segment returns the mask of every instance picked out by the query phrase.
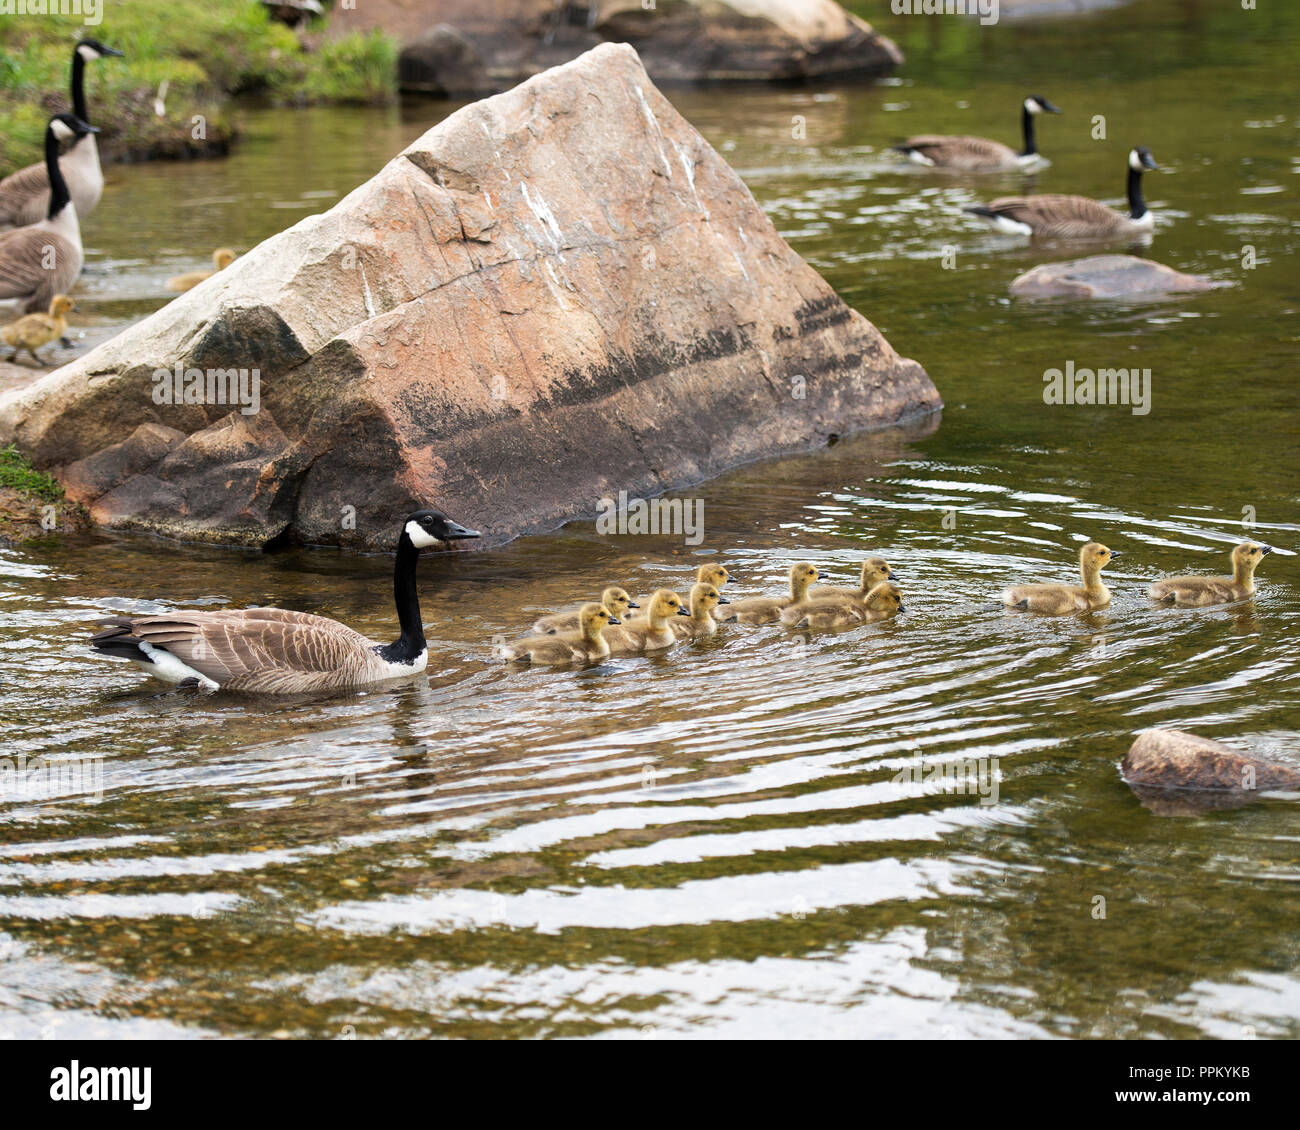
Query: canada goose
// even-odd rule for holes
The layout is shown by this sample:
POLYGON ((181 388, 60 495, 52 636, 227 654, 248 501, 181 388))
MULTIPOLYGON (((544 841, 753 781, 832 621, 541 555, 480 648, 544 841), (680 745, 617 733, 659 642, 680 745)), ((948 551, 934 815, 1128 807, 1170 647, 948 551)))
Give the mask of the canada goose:
POLYGON ((439 543, 479 537, 479 532, 464 528, 435 510, 422 510, 407 516, 399 535, 394 576, 394 597, 402 635, 392 644, 382 645, 329 618, 275 608, 170 613, 158 615, 112 617, 100 623, 111 625, 91 639, 93 648, 108 655, 128 659, 161 679, 187 686, 266 694, 295 693, 349 689, 422 672, 427 665, 427 651, 416 590, 416 566, 420 550, 439 543))
POLYGON ((28 352, 39 365, 46 365, 35 351, 64 336, 68 327, 65 314, 76 309, 75 303, 64 294, 53 296, 48 313, 28 314, 0 329, 0 338, 13 349, 9 362, 15 361, 21 351, 28 352))
POLYGON ((669 620, 669 627, 679 639, 691 639, 716 633, 717 627, 715 612, 719 605, 725 605, 730 603, 727 599, 722 597, 715 585, 698 581, 693 586, 689 595, 689 618, 685 619, 675 617, 669 620))
POLYGON ((584 605, 578 612, 579 629, 564 632, 531 636, 503 648, 501 654, 508 661, 523 660, 542 665, 563 665, 578 661, 591 662, 608 657, 612 651, 602 633, 607 625, 617 625, 621 623, 604 605, 593 602, 584 605))
POLYGON ((633 618, 605 635, 612 655, 629 655, 661 650, 672 646, 678 639, 669 622, 674 615, 685 616, 690 615, 678 594, 668 589, 659 589, 652 595, 646 615, 633 618))
POLYGON ((214 271, 195 271, 186 273, 173 277, 167 281, 167 288, 173 291, 183 292, 188 291, 230 265, 237 257, 234 251, 227 248, 220 248, 213 252, 214 271))
POLYGON ((1145 204, 1141 189, 1141 177, 1145 170, 1158 168, 1148 148, 1138 147, 1129 152, 1127 188, 1129 215, 1124 215, 1090 198, 1072 195, 1050 195, 999 198, 987 206, 969 206, 963 210, 982 219, 997 231, 1007 234, 1063 239, 1109 239, 1150 233, 1154 226, 1154 217, 1145 204))
POLYGON ((843 587, 818 585, 810 589, 807 600, 818 600, 833 596, 842 596, 855 597, 861 600, 878 584, 895 576, 894 572, 885 560, 877 555, 865 559, 861 568, 861 585, 855 589, 843 587))
MULTIPOLYGON (((37 223, 47 216, 50 202, 51 181, 45 162, 24 167, 0 182, 0 229, 17 228, 37 223)), ((68 151, 58 161, 79 216, 82 220, 95 208, 101 196, 104 180, 94 135, 92 131, 76 134, 68 151)), ((107 56, 123 57, 122 53, 88 37, 77 44, 72 54, 71 93, 74 115, 83 122, 89 122, 84 91, 84 69, 86 62, 107 56)))
POLYGON ((1193 607, 1237 601, 1253 595, 1255 591, 1254 572, 1264 556, 1272 552, 1272 547, 1247 541, 1237 545, 1232 552, 1233 573, 1231 577, 1183 576, 1163 579, 1150 585, 1150 598, 1183 607, 1193 607))
POLYGON ((791 567, 789 575, 789 597, 759 597, 743 599, 732 603, 729 614, 723 620, 750 624, 761 624, 777 620, 786 606, 802 603, 807 597, 809 588, 820 576, 817 566, 807 563, 797 563, 791 567))
POLYGON ((913 137, 890 149, 923 166, 977 172, 993 172, 1045 166, 1051 163, 1039 154, 1036 143, 1034 123, 1037 115, 1044 112, 1058 114, 1063 112, 1040 95, 1026 97, 1022 105, 1022 130, 1024 149, 1019 153, 1000 143, 986 138, 962 136, 925 135, 913 137))
MULTIPOLYGON (((544 616, 533 622, 533 632, 540 634, 556 634, 560 632, 577 630, 581 625, 581 610, 544 616)), ((633 601, 625 590, 617 586, 610 586, 603 591, 600 603, 615 618, 613 623, 617 624, 627 614, 628 610, 640 608, 639 604, 633 601)))
POLYGON ((24 300, 24 311, 28 313, 46 311, 56 293, 68 293, 80 274, 83 256, 76 206, 72 202, 57 160, 60 141, 96 129, 70 114, 58 114, 51 118, 45 134, 46 163, 51 189, 47 218, 27 226, 0 234, 0 299, 15 298, 24 300))
POLYGON ((823 630, 882 620, 905 611, 899 586, 887 581, 880 581, 863 597, 848 595, 811 600, 788 608, 782 614, 782 621, 798 628, 823 630))
POLYGON ((1096 542, 1088 542, 1080 550, 1080 564, 1083 586, 1060 584, 1030 584, 1011 587, 1003 592, 1000 599, 1004 605, 1024 610, 1056 615, 1103 608, 1109 604, 1111 594, 1100 578, 1100 571, 1121 555, 1096 542))

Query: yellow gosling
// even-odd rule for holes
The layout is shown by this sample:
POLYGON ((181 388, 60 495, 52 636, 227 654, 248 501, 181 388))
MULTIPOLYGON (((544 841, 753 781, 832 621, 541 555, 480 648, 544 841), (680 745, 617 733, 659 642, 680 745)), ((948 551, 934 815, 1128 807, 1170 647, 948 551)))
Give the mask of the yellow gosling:
MULTIPOLYGON (((697 568, 696 583, 711 584, 720 589, 734 578, 724 566, 719 563, 708 563, 697 568)), ((715 610, 715 619, 722 614, 715 610)), ((729 602, 723 600, 724 604, 729 602)))
POLYGON ((789 597, 758 597, 732 602, 729 615, 723 619, 748 624, 762 624, 778 620, 785 608, 793 604, 799 604, 807 599, 809 588, 820 576, 818 568, 810 563, 797 563, 789 571, 789 597))
POLYGON ((782 620, 798 628, 820 630, 839 628, 886 619, 905 611, 900 590, 893 582, 881 581, 863 598, 849 597, 833 597, 808 601, 786 610, 782 620))
POLYGON ((76 309, 75 303, 66 295, 56 294, 52 300, 47 314, 35 313, 26 315, 0 329, 0 338, 14 350, 9 358, 10 363, 16 360, 20 352, 27 352, 43 368, 48 364, 40 358, 36 351, 63 337, 68 329, 65 314, 76 309))
POLYGON ((689 600, 689 618, 672 617, 669 621, 669 626, 678 639, 691 639, 714 634, 718 631, 714 612, 720 604, 728 604, 727 599, 722 597, 715 585, 698 581, 691 589, 689 600))
POLYGON ((673 590, 659 589, 653 595, 649 603, 647 615, 635 617, 607 634, 606 638, 612 655, 631 655, 670 648, 678 638, 669 623, 672 617, 689 615, 680 597, 673 590))
POLYGON ((603 633, 607 625, 620 623, 602 605, 593 602, 583 606, 579 613, 580 626, 579 630, 551 635, 540 635, 528 637, 502 649, 502 657, 508 661, 525 661, 540 665, 565 665, 576 662, 593 662, 608 657, 611 652, 603 633))
MULTIPOLYGON (((541 617, 533 625, 533 631, 538 634, 555 634, 560 632, 577 630, 580 626, 580 609, 541 617)), ((616 622, 623 620, 628 614, 629 609, 636 609, 640 607, 625 590, 617 586, 610 586, 603 591, 600 603, 614 618, 616 622)))
POLYGON ((1264 556, 1272 552, 1272 547, 1251 542, 1242 542, 1232 552, 1233 573, 1231 577, 1211 577, 1189 576, 1166 578, 1150 585, 1149 593, 1152 599, 1182 607, 1196 607, 1242 600, 1255 594, 1254 572, 1264 556))
POLYGON ((892 569, 884 559, 878 556, 871 556, 864 561, 861 570, 861 583, 857 589, 842 587, 817 585, 810 590, 809 599, 814 600, 832 596, 855 596, 862 600, 877 584, 895 577, 892 569))
POLYGON ((230 265, 237 257, 233 251, 227 248, 220 248, 213 252, 214 271, 197 271, 185 273, 169 279, 166 285, 171 290, 181 292, 188 291, 230 265))
POLYGON ((1098 543, 1089 542, 1080 550, 1080 567, 1083 586, 1060 584, 1033 584, 1010 587, 1001 594, 1001 601, 1005 606, 1051 615, 1058 615, 1104 608, 1109 604, 1111 594, 1102 581, 1100 571, 1120 555, 1098 543))

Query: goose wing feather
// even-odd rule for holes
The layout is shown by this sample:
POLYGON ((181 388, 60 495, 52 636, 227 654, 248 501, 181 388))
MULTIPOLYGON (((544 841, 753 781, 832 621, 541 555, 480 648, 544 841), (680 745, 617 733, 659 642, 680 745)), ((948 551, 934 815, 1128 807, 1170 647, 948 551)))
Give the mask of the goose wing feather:
POLYGON ((898 149, 917 151, 938 166, 969 168, 988 167, 1015 167, 1018 163, 1016 153, 1007 146, 990 139, 975 137, 935 135, 921 135, 907 139, 898 149))
POLYGON ((54 294, 67 292, 80 273, 82 262, 81 249, 44 226, 19 229, 0 235, 0 298, 28 298, 27 310, 47 308, 54 294), (46 269, 47 248, 52 249, 54 269, 46 269))
POLYGON ((0 228, 19 228, 39 221, 45 217, 49 206, 50 186, 46 165, 42 162, 21 169, 0 181, 0 228))
POLYGON ((1068 238, 1088 237, 1119 230, 1128 222, 1126 217, 1092 199, 1075 195, 1048 194, 1039 196, 998 198, 992 201, 987 210, 992 213, 1029 226, 1036 234, 1068 238))

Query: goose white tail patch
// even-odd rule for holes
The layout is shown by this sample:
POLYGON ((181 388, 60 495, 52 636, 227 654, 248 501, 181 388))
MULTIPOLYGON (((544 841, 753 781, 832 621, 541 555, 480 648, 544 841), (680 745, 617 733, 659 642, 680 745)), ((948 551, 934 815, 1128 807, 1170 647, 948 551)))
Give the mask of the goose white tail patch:
POLYGON ((935 162, 923 154, 915 150, 907 150, 905 154, 908 161, 915 164, 927 167, 933 167, 935 162))
POLYGON ((180 683, 188 679, 196 680, 203 689, 212 690, 218 689, 219 684, 200 672, 186 664, 180 659, 165 649, 146 642, 140 642, 139 649, 149 657, 149 662, 132 660, 139 666, 167 682, 180 683))
POLYGON ((1022 236, 1029 236, 1033 234, 1033 229, 1027 224, 1001 216, 989 217, 982 217, 990 226, 993 230, 1003 234, 1022 236))
POLYGON ((414 546, 418 548, 426 548, 438 544, 438 540, 431 535, 415 521, 408 521, 404 530, 414 546))

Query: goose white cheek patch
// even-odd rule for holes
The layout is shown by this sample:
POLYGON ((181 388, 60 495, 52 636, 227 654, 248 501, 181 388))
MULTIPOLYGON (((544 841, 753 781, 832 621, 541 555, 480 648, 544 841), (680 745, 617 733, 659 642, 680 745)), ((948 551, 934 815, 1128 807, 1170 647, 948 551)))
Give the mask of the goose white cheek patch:
POLYGON ((429 534, 416 521, 409 521, 405 527, 405 531, 414 546, 418 548, 425 548, 437 544, 438 540, 429 534))
POLYGON ((51 130, 58 139, 66 141, 74 136, 73 131, 63 122, 57 120, 51 123, 51 130))

